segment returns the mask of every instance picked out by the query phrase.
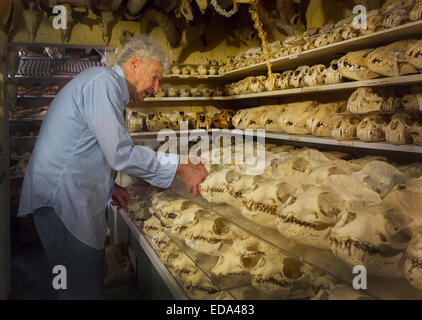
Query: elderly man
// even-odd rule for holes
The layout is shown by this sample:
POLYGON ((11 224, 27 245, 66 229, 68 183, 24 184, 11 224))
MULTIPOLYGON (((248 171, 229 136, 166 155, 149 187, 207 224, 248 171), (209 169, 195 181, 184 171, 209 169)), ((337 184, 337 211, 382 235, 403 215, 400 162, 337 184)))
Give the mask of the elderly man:
POLYGON ((130 136, 124 126, 124 110, 130 99, 140 102, 157 90, 164 71, 168 68, 168 61, 160 48, 145 35, 138 35, 128 42, 117 61, 117 65, 111 68, 103 67, 90 68, 78 75, 61 90, 52 102, 44 120, 25 175, 18 215, 23 216, 34 213, 34 221, 51 267, 62 264, 67 270, 67 289, 57 291, 60 299, 103 299, 104 247, 106 231, 106 210, 109 200, 125 209, 130 199, 126 190, 114 183, 117 171, 141 178, 152 185, 165 188, 169 186, 177 173, 194 195, 198 195, 200 183, 208 176, 203 165, 181 164, 177 155, 168 155, 140 146, 134 146, 130 136))

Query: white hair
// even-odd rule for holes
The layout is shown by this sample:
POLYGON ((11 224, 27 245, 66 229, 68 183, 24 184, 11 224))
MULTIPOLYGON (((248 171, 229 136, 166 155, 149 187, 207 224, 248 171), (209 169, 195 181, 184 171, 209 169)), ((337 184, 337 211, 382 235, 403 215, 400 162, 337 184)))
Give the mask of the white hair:
POLYGON ((151 40, 148 35, 141 34, 133 37, 130 41, 126 43, 121 53, 118 57, 116 61, 117 64, 122 67, 128 60, 134 56, 138 56, 142 59, 145 58, 154 60, 161 63, 163 67, 163 72, 166 73, 170 70, 170 64, 167 57, 158 44, 151 40))

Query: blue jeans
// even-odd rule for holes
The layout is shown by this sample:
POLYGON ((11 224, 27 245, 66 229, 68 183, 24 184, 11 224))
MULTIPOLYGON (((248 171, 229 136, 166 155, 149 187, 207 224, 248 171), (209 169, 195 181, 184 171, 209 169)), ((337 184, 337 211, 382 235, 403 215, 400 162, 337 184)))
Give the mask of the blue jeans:
POLYGON ((53 279, 61 273, 53 274, 53 267, 60 265, 65 267, 67 272, 67 289, 57 289, 58 299, 65 300, 87 299, 91 300, 104 298, 104 277, 105 249, 98 250, 86 245, 74 237, 66 228, 60 219, 52 208, 46 207, 35 210, 33 217, 39 235, 50 266, 51 279, 53 287, 53 279))

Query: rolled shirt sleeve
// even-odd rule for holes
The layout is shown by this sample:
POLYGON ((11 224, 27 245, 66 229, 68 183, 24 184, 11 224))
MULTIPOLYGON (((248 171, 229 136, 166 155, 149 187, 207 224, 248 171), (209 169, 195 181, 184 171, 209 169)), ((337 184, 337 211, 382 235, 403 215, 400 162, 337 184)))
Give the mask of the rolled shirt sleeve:
POLYGON ((96 138, 103 152, 107 162, 113 170, 118 171, 141 178, 147 182, 154 186, 165 188, 170 186, 174 178, 178 165, 179 159, 177 154, 166 154, 158 153, 147 147, 141 146, 135 146, 127 130, 124 125, 124 117, 123 112, 125 105, 122 96, 121 90, 115 78, 106 75, 99 77, 86 86, 81 98, 83 103, 84 113, 88 126, 96 138))

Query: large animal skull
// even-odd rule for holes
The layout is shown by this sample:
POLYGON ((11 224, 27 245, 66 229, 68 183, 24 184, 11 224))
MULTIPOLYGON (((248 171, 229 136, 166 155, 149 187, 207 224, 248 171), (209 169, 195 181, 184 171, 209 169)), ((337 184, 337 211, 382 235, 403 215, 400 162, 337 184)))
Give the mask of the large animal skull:
POLYGON ((266 131, 271 132, 281 132, 283 131, 280 119, 281 119, 283 113, 287 110, 287 106, 285 105, 276 105, 274 106, 268 106, 268 107, 262 114, 260 121, 259 121, 261 125, 266 131))
POLYGON ((355 52, 351 52, 342 57, 339 61, 339 68, 341 73, 343 77, 357 81, 373 79, 381 76, 380 74, 370 71, 367 67, 366 58, 369 53, 373 51, 373 49, 368 49, 355 52))
POLYGON ((411 89, 410 94, 405 95, 401 100, 401 103, 405 110, 412 111, 422 111, 422 92, 421 88, 416 87, 411 89))
POLYGON ((350 266, 361 265, 365 266, 369 274, 391 278, 403 278, 402 264, 403 250, 408 244, 411 239, 411 234, 408 228, 409 222, 409 218, 413 212, 417 212, 415 204, 419 204, 416 197, 409 194, 408 191, 394 191, 387 196, 381 203, 369 206, 361 210, 344 212, 336 225, 332 230, 330 239, 332 252, 343 261, 350 266))
POLYGON ((292 85, 296 88, 300 88, 306 86, 305 77, 308 73, 310 69, 310 67, 308 66, 300 66, 300 67, 296 69, 292 76, 291 81, 292 85))
POLYGON ((406 52, 416 44, 417 40, 404 40, 376 49, 367 55, 366 61, 368 69, 374 72, 390 77, 402 75, 418 73, 417 69, 406 61, 406 52))
POLYGON ((172 201, 169 202, 160 209, 159 211, 161 218, 166 225, 168 226, 172 226, 174 220, 179 216, 181 212, 195 206, 195 204, 188 200, 181 198, 183 199, 179 199, 172 201))
POLYGON ((346 103, 341 102, 334 103, 322 104, 318 106, 318 109, 314 116, 312 124, 312 134, 316 136, 331 137, 332 132, 338 112, 343 112, 342 108, 345 109, 346 103))
POLYGON ((421 234, 418 234, 411 242, 408 247, 405 253, 404 273, 406 278, 412 286, 421 290, 422 290, 422 239, 421 234))
POLYGON ((231 241, 236 237, 233 233, 231 224, 223 218, 218 216, 214 216, 212 217, 206 217, 198 222, 198 223, 188 230, 185 236, 185 243, 194 250, 208 255, 219 256, 225 251, 223 246, 226 241, 231 241))
POLYGON ((315 65, 310 68, 305 76, 305 84, 310 87, 324 84, 323 73, 324 69, 325 71, 325 66, 321 64, 317 65, 315 65))
MULTIPOLYGON (((420 70, 422 69, 422 40, 418 40, 414 45, 410 47, 406 53, 406 59, 408 63, 420 70)), ((422 7, 422 1, 420 4, 422 7)))
POLYGON ((170 122, 168 118, 164 116, 161 112, 156 112, 158 113, 151 113, 147 114, 146 119, 146 124, 148 131, 159 131, 166 128, 169 128, 169 124, 170 122))
POLYGON ((420 121, 415 121, 411 127, 410 128, 409 133, 412 138, 414 144, 421 145, 422 145, 422 122, 420 121))
POLYGON ((306 102, 293 103, 289 104, 286 111, 282 114, 281 119, 282 127, 284 132, 292 134, 308 134, 312 132, 312 121, 308 121, 313 118, 317 111, 317 106, 316 102, 312 101, 304 101, 306 102))
POLYGON ((286 298, 294 298, 299 299, 308 297, 308 289, 309 279, 304 270, 303 263, 293 257, 289 257, 279 253, 262 257, 251 271, 252 281, 253 286, 264 293, 270 295, 281 295, 286 298))
POLYGON ((205 273, 204 274, 201 270, 197 270, 196 272, 186 277, 184 285, 184 289, 188 296, 192 299, 198 300, 202 300, 206 299, 207 300, 215 298, 219 292, 219 288, 214 285, 205 273))
POLYGON ((354 92, 349 98, 347 108, 350 112, 359 114, 372 112, 377 111, 392 111, 398 109, 400 106, 400 99, 390 94, 389 92, 365 87, 361 87, 354 92))
POLYGON ((365 29, 361 28, 360 32, 364 35, 370 34, 384 29, 383 22, 384 19, 383 14, 381 9, 376 9, 369 11, 367 14, 367 29, 365 29))
POLYGON ((288 205, 291 200, 295 195, 298 190, 293 186, 287 183, 276 180, 267 180, 257 177, 254 183, 253 189, 243 195, 243 201, 241 209, 241 214, 248 219, 258 224, 269 228, 276 229, 276 221, 277 217, 276 212, 278 208, 288 205))
POLYGON ((144 233, 152 237, 156 234, 162 231, 163 231, 165 226, 162 223, 157 217, 153 215, 147 220, 144 223, 143 229, 144 233))
POLYGON ((391 11, 386 14, 383 21, 383 26, 387 29, 396 27, 405 23, 409 21, 410 19, 408 11, 404 9, 396 9, 398 10, 391 11))
POLYGON ((372 161, 366 165, 361 171, 353 173, 353 176, 363 182, 367 188, 376 192, 383 198, 387 195, 393 190, 396 185, 405 184, 409 179, 408 177, 393 166, 383 161, 372 161))
POLYGON ((187 279, 190 275, 195 274, 198 270, 197 266, 195 264, 186 254, 182 253, 172 262, 171 267, 171 269, 172 273, 176 275, 179 279, 183 280, 187 279))
POLYGON ((409 15, 410 20, 413 21, 421 20, 422 18, 422 3, 421 1, 417 1, 414 5, 414 6, 410 12, 409 15))
POLYGON ((378 194, 369 190, 358 179, 342 175, 332 175, 319 186, 313 187, 303 193, 299 194, 295 203, 280 210, 277 222, 277 227, 280 233, 286 238, 303 244, 325 249, 330 249, 329 239, 330 233, 336 222, 337 216, 340 212, 364 207, 370 203, 374 203, 379 202, 380 198, 378 194), (343 189, 346 184, 348 186, 347 190, 343 189))
POLYGON ((126 108, 126 123, 128 130, 128 132, 141 132, 143 128, 144 117, 142 113, 138 110, 130 108, 126 108))
POLYGON ((330 63, 329 67, 324 70, 323 73, 324 84, 334 84, 342 82, 342 75, 339 68, 338 60, 334 60, 330 63))
POLYGON ((243 257, 236 252, 232 248, 224 253, 219 258, 217 263, 211 270, 212 275, 217 278, 227 280, 235 281, 236 285, 249 284, 250 282, 250 270, 257 262, 248 257, 243 257))
POLYGON ((411 142, 411 139, 409 131, 410 128, 413 123, 412 118, 409 114, 398 113, 393 116, 389 124, 385 128, 384 126, 384 131, 386 136, 386 140, 391 143, 396 145, 407 144, 411 142))
POLYGON ((383 128, 387 125, 387 121, 383 116, 375 115, 371 115, 364 118, 359 124, 357 128, 357 138, 362 141, 371 142, 377 142, 386 140, 385 135, 383 128))
POLYGON ((228 109, 222 109, 220 113, 216 114, 212 119, 212 122, 215 128, 222 129, 229 129, 233 128, 232 119, 235 113, 234 110, 228 109))
POLYGON ((295 71, 293 70, 288 70, 284 72, 283 72, 280 77, 276 82, 276 87, 282 89, 282 90, 286 89, 293 88, 293 86, 291 80, 295 71))
POLYGON ((340 140, 355 140, 357 135, 357 128, 360 122, 361 122, 361 118, 357 116, 353 115, 344 115, 346 116, 342 116, 338 117, 335 123, 332 131, 332 135, 335 139, 340 140))
POLYGON ((247 93, 259 93, 265 91, 265 83, 266 77, 264 76, 259 76, 255 77, 252 77, 251 81, 249 84, 247 93))

